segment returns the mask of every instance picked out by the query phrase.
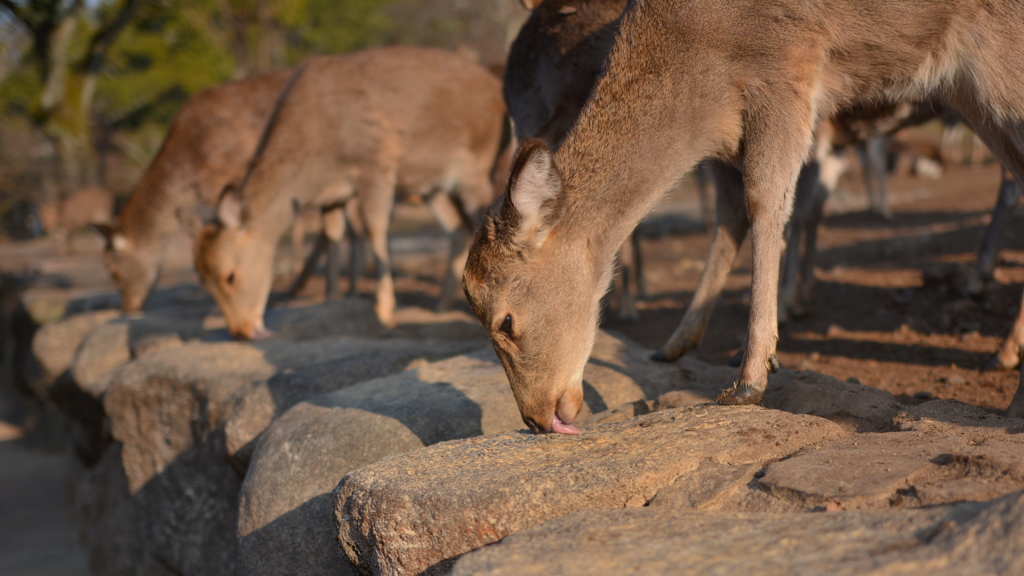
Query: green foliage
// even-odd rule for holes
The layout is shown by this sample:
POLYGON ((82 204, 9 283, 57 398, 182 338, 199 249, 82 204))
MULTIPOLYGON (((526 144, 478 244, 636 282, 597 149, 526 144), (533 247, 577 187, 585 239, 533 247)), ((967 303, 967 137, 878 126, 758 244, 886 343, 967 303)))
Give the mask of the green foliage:
POLYGON ((380 43, 384 35, 390 27, 390 22, 379 10, 392 0, 347 0, 340 2, 336 0, 281 0, 280 5, 280 20, 289 30, 288 60, 293 63, 310 54, 342 53, 380 43))
POLYGON ((194 0, 173 0, 146 3, 141 7, 135 19, 120 35, 112 47, 98 83, 94 112, 112 122, 127 122, 131 126, 149 120, 165 125, 185 98, 204 88, 231 79, 234 69, 233 58, 221 45, 217 32, 211 27, 210 7, 194 0))

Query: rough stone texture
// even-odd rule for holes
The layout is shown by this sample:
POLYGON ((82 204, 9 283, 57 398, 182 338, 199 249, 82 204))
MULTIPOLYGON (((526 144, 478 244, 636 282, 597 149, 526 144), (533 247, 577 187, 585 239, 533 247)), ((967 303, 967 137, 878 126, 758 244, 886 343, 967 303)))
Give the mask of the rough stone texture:
POLYGON ((347 350, 338 350, 339 357, 305 368, 285 369, 269 379, 245 385, 234 394, 237 401, 225 424, 226 447, 240 474, 247 470, 256 438, 278 417, 301 400, 322 395, 350 385, 401 372, 408 368, 478 349, 482 343, 478 341, 409 340, 403 338, 355 343, 347 350))
POLYGON ((45 402, 49 397, 49 387, 69 369, 82 341, 88 333, 97 327, 119 317, 120 313, 115 310, 102 310, 93 312, 75 315, 61 321, 43 325, 36 332, 32 342, 32 353, 37 369, 29 384, 36 396, 45 402))
POLYGON ((521 576, 558 574, 564 576, 620 574, 671 575, 681 574, 848 575, 901 575, 1024 574, 1024 494, 1018 492, 991 502, 950 505, 921 510, 722 515, 651 508, 628 510, 591 510, 567 516, 510 536, 499 543, 468 554, 457 562, 450 576, 521 576))
MULTIPOLYGON (((347 564, 337 551, 331 519, 332 502, 330 493, 343 475, 387 455, 410 451, 442 441, 523 428, 523 424, 502 368, 489 347, 479 352, 453 358, 300 402, 277 420, 261 439, 242 489, 239 512, 239 562, 236 574, 348 574, 347 564)), ((646 360, 649 350, 601 332, 586 372, 588 411, 633 400, 641 403, 647 393, 656 394, 673 386, 693 384, 693 373, 673 364, 655 364, 646 360)))
MULTIPOLYGON (((254 406, 272 415, 303 396, 356 383, 362 379, 398 371, 414 359, 443 357, 467 348, 467 343, 455 343, 337 338, 298 343, 284 340, 249 343, 192 343, 147 355, 108 373, 86 389, 102 399, 113 440, 119 443, 127 489, 142 520, 135 526, 144 563, 157 559, 160 564, 187 575, 231 573, 234 564, 237 497, 244 469, 234 469, 228 458, 226 426, 229 417, 254 406), (266 392, 263 403, 246 401, 246 392, 266 392), (303 381, 289 376, 312 372, 320 377, 303 381), (272 383, 257 384, 279 373, 283 378, 272 383)), ((269 423, 269 419, 233 427, 233 438, 247 443, 269 423)))
POLYGON ((579 438, 554 435, 505 434, 445 443, 382 460, 346 475, 334 493, 338 540, 350 561, 366 573, 394 575, 444 572, 457 556, 530 526, 580 510, 643 506, 677 478, 711 463, 732 466, 763 466, 807 446, 830 442, 848 435, 840 426, 821 418, 750 407, 699 406, 652 413, 627 421, 587 428, 579 438))
POLYGON ((861 434, 815 449, 803 449, 788 459, 769 465, 759 486, 772 495, 807 508, 856 509, 885 508, 896 506, 921 506, 969 500, 987 500, 1024 488, 1024 436, 1019 434, 993 437, 973 446, 966 437, 940 436, 919 432, 861 434))
POLYGON ((133 349, 139 347, 145 353, 145 342, 151 341, 155 338, 172 336, 185 340, 195 339, 203 333, 203 315, 158 313, 144 316, 119 318, 96 327, 85 336, 74 358, 69 370, 73 382, 80 388, 87 389, 108 372, 130 361, 133 357, 133 349))

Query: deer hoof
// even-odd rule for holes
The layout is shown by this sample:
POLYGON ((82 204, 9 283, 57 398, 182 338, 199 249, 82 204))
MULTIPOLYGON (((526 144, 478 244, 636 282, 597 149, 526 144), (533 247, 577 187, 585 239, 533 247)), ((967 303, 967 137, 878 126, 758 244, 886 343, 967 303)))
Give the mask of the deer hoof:
POLYGON ((763 397, 764 391, 755 389, 749 386, 734 383, 733 387, 723 390, 716 399, 717 403, 721 405, 747 405, 759 403, 763 397))
POLYGON ((673 358, 662 350, 658 350, 651 355, 650 359, 656 362, 669 363, 673 362, 677 358, 673 358))

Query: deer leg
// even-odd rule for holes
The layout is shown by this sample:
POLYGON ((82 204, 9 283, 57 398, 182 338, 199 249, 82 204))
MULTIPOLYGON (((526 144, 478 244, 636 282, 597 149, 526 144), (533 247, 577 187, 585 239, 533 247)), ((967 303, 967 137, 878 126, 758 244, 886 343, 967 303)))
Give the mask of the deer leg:
POLYGON ((388 230, 393 206, 396 175, 391 171, 385 174, 378 174, 376 178, 368 179, 359 189, 358 195, 361 220, 365 226, 377 269, 378 286, 376 294, 375 310, 380 321, 388 328, 395 325, 394 315, 396 304, 395 292, 388 245, 388 230))
POLYGON ((969 279, 967 290, 968 295, 975 296, 982 294, 985 290, 987 284, 991 282, 1002 236, 1009 214, 1021 199, 1021 189, 1016 180, 1003 167, 1002 178, 998 198, 992 213, 990 223, 985 232, 979 252, 976 265, 969 279))
POLYGON ((305 238, 305 228, 303 224, 300 212, 297 208, 291 231, 291 248, 292 272, 297 275, 300 274, 303 268, 303 257, 305 238))
POLYGON ((302 269, 292 284, 284 294, 284 298, 293 298, 304 288, 309 279, 315 271, 317 263, 322 255, 327 251, 329 240, 322 234, 317 236, 316 243, 311 253, 306 259, 302 269))
POLYGON ((1010 333, 1001 346, 999 351, 990 360, 985 367, 986 370, 1011 370, 1020 365, 1021 359, 1022 349, 1024 349, 1024 298, 1022 298, 1022 304, 1010 333))
POLYGON ((875 195, 872 199, 872 211, 886 219, 892 219, 893 215, 887 203, 887 165, 886 154, 888 146, 888 138, 884 136, 876 136, 868 139, 866 146, 869 176, 875 180, 875 195))
MULTIPOLYGON (((999 118, 987 108, 977 89, 970 86, 961 86, 946 95, 948 101, 968 122, 1013 179, 1019 182, 1024 181, 1024 117, 1009 117, 999 118)), ((1024 345, 1024 305, 1022 305, 1014 326, 1009 336, 996 357, 990 364, 997 363, 997 367, 1010 367, 1019 363, 1022 343, 1024 345)))
POLYGON ((452 310, 460 284, 467 257, 471 239, 469 235, 465 218, 449 194, 443 191, 439 191, 430 196, 427 202, 432 213, 450 237, 450 251, 442 286, 441 296, 437 308, 438 312, 452 310))
POLYGON ((694 172, 698 190, 701 216, 706 232, 712 230, 715 223, 714 200, 710 186, 714 179, 712 174, 707 162, 701 162, 696 168, 694 172))
POLYGON ((767 387, 769 371, 776 366, 775 353, 778 337, 778 296, 780 265, 786 225, 792 210, 797 180, 812 141, 812 106, 810 101, 799 101, 778 92, 768 96, 763 107, 756 104, 748 119, 744 175, 745 196, 750 224, 753 260, 751 305, 746 348, 738 379, 731 388, 724 390, 716 400, 721 404, 752 404, 760 402, 767 387))
POLYGON ((805 244, 804 253, 801 262, 801 277, 799 288, 798 303, 793 315, 806 315, 812 302, 816 279, 814 273, 816 258, 816 246, 818 229, 823 218, 824 205, 829 195, 828 189, 819 182, 815 187, 814 198, 810 215, 805 224, 805 244))
POLYGON ((342 206, 336 206, 322 211, 323 229, 323 235, 328 241, 326 272, 326 290, 325 299, 329 301, 337 299, 339 295, 338 284, 340 269, 340 243, 344 237, 345 225, 345 218, 342 206))
POLYGON ((820 175, 820 167, 817 161, 812 161, 803 165, 797 180, 793 213, 787 228, 785 256, 779 293, 778 320, 781 325, 788 321, 791 311, 795 314, 799 309, 799 276, 802 262, 800 256, 801 236, 806 233, 811 221, 814 217, 814 203, 820 175))
POLYGON ((635 231, 630 236, 630 242, 633 255, 633 259, 635 272, 635 278, 636 292, 639 299, 648 299, 648 294, 645 277, 643 270, 643 254, 640 235, 635 231))
POLYGON ((365 224, 363 224, 358 199, 352 199, 344 204, 344 214, 348 225, 346 229, 349 237, 350 247, 349 273, 350 275, 349 296, 354 296, 358 294, 359 281, 365 270, 366 258, 366 240, 367 236, 365 224))
POLYGON ((1019 385, 1017 390, 1006 413, 1006 417, 1013 418, 1024 419, 1024 371, 1022 371, 1019 385))
POLYGON ((616 302, 618 319, 625 321, 638 321, 639 315, 631 288, 631 282, 636 279, 638 272, 633 242, 635 230, 620 248, 618 255, 618 270, 613 287, 613 298, 616 302))
POLYGON ((744 193, 743 176, 735 167, 717 161, 708 163, 714 178, 716 193, 716 221, 706 265, 693 298, 679 326, 666 343, 651 356, 654 361, 671 362, 697 347, 705 331, 716 301, 720 295, 739 248, 745 237, 750 226, 744 203, 744 193))

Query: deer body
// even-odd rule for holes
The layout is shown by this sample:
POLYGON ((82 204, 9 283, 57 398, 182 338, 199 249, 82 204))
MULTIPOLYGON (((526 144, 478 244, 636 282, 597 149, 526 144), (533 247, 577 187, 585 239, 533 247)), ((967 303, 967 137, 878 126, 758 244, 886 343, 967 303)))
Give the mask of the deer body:
POLYGON ((1015 2, 869 1, 858 2, 637 0, 627 4, 605 71, 569 135, 553 155, 541 141, 524 141, 516 155, 506 192, 478 231, 463 281, 472 307, 491 335, 525 421, 534 431, 566 430, 582 406, 581 374, 596 333, 597 303, 611 279, 613 254, 643 216, 675 181, 707 156, 740 167, 753 250, 752 302, 746 351, 737 382, 718 397, 721 404, 757 403, 763 395, 777 339, 777 291, 784 230, 792 209, 796 180, 810 151, 817 122, 843 109, 879 101, 921 100, 936 95, 976 126, 988 146, 1018 178, 1024 173, 1024 65, 1015 56, 1024 41, 1024 5, 1015 2))
MULTIPOLYGON (((506 122, 499 81, 490 72, 452 53, 430 49, 393 47, 370 49, 347 55, 310 58, 302 64, 282 97, 240 189, 221 196, 217 222, 205 226, 196 247, 196 267, 208 291, 215 296, 233 335, 250 338, 263 332, 262 317, 271 282, 271 248, 292 222, 293 204, 342 205, 357 199, 358 212, 378 264, 377 314, 386 325, 392 322, 395 303, 386 236, 396 193, 421 195, 446 227, 456 233, 452 253, 463 258, 468 247, 468 233, 458 234, 494 197, 490 176, 498 154, 506 122)), ((462 259, 456 257, 452 266, 461 276, 462 259)), ((457 276, 447 284, 457 286, 457 276)))
POLYGON ((188 99, 178 111, 160 150, 135 188, 113 227, 98 227, 108 240, 104 255, 105 263, 121 294, 123 311, 127 312, 139 311, 157 279, 160 264, 167 241, 180 227, 176 214, 179 209, 192 209, 198 205, 213 206, 226 185, 241 180, 278 95, 291 73, 288 69, 258 75, 205 90, 188 99))

